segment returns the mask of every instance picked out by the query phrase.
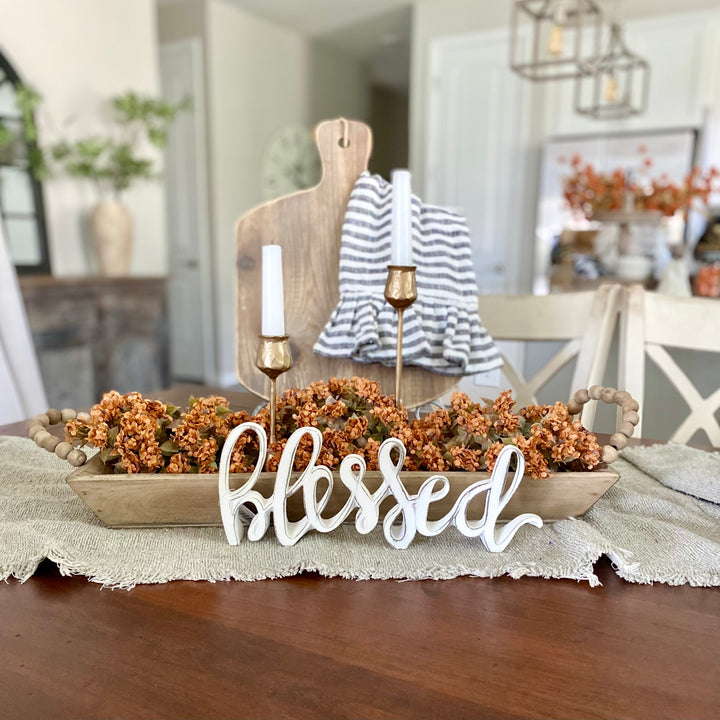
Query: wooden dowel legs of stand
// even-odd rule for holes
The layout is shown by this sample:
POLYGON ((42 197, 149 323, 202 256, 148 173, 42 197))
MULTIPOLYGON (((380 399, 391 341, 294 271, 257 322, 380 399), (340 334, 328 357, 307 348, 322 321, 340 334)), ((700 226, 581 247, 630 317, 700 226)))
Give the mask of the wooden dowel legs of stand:
POLYGON ((404 309, 399 307, 398 312, 397 328, 396 359, 395 390, 395 403, 398 407, 401 403, 402 365, 403 341, 403 321, 404 309))

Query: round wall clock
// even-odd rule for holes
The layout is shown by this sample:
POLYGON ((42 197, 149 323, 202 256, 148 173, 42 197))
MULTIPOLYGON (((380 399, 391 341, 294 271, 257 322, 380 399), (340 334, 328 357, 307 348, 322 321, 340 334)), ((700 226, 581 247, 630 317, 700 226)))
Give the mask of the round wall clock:
POLYGON ((280 129, 271 139, 263 153, 261 185, 263 198, 269 200, 314 186, 319 182, 321 174, 321 166, 319 154, 313 137, 307 128, 297 125, 291 125, 280 129))

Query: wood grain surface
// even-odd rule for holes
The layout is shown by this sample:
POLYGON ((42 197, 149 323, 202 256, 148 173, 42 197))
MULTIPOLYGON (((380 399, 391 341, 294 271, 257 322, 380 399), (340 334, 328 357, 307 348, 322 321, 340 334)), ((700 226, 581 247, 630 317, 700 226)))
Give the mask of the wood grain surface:
MULTIPOLYGON (((379 382, 386 394, 394 394, 394 367, 357 363, 349 360, 324 358, 311 352, 313 346, 339 300, 338 268, 343 219, 352 188, 359 175, 367 168, 372 146, 371 132, 367 125, 353 121, 332 120, 321 123, 316 129, 316 139, 323 166, 323 176, 317 187, 274 200, 250 211, 237 222, 237 373, 241 384, 262 398, 269 399, 269 380, 254 366, 261 321, 261 247, 267 244, 280 244, 283 250, 283 281, 286 331, 289 335, 293 362, 292 370, 278 378, 278 393, 293 387, 306 387, 311 381, 339 377, 363 376, 379 382), (345 133, 349 144, 345 148, 341 144, 345 133)), ((403 371, 403 395, 406 406, 413 407, 441 396, 457 384, 457 378, 435 374, 421 368, 407 367, 403 371)))
POLYGON ((359 582, 305 575, 290 579, 245 583, 180 582, 138 587, 131 591, 106 591, 82 578, 63 578, 48 562, 25 585, 12 581, 0 591, 0 718, 718 718, 720 663, 717 589, 630 585, 619 579, 605 561, 597 568, 604 586, 592 589, 584 582, 508 578, 410 582, 371 581, 359 582))
MULTIPOLYGON (((114 527, 221 526, 222 522, 218 502, 218 474, 167 474, 163 473, 113 474, 96 455, 85 465, 68 474, 67 481, 74 491, 107 526, 114 527)), ((598 469, 591 472, 570 472, 554 473, 542 480, 525 477, 508 504, 500 514, 500 520, 507 520, 527 512, 537 513, 545 521, 582 516, 616 481, 619 475, 611 469, 598 469)), ((443 474, 450 482, 451 486, 447 496, 434 501, 429 505, 428 518, 433 521, 441 519, 452 509, 461 492, 473 483, 490 478, 488 473, 452 472, 443 474)), ((350 494, 335 471, 332 494, 322 513, 323 517, 328 518, 341 511, 350 494)), ((410 496, 418 493, 420 486, 434 473, 403 471, 402 480, 410 496)), ((302 492, 296 492, 287 499, 288 518, 294 522, 306 516, 302 492)), ((265 472, 260 474, 254 489, 266 497, 273 495, 276 473, 265 472)), ((486 493, 481 493, 467 506, 467 517, 472 520, 481 520, 485 511, 486 493)), ((367 471, 362 481, 372 493, 380 487, 382 476, 378 471, 367 471)), ((234 489, 246 483, 251 475, 247 474, 230 474, 230 488, 234 489)), ((390 496, 380 506, 380 518, 397 502, 390 496)), ((346 522, 354 520, 353 512, 346 522)))
POLYGON ((165 387, 170 382, 166 279, 159 277, 82 277, 62 278, 24 275, 19 278, 20 285, 50 407, 76 407, 98 401, 104 392, 114 388, 122 392, 133 390, 148 393, 165 387))

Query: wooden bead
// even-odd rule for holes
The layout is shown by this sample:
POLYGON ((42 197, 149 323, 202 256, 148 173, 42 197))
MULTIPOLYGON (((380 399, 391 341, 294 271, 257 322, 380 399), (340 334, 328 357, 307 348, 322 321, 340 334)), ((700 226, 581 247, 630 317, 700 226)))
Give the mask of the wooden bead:
POLYGON ((42 424, 44 426, 48 426, 49 424, 49 418, 47 414, 45 413, 44 413, 36 415, 33 419, 34 422, 35 420, 38 424, 42 424))
POLYGON ((73 420, 76 418, 77 414, 75 410, 70 408, 66 408, 61 411, 61 421, 66 422, 69 420, 73 420))
POLYGON ((50 433, 46 429, 42 429, 34 435, 33 439, 38 447, 43 447, 42 444, 47 437, 52 437, 50 433))
POLYGON ((631 411, 639 411, 639 405, 636 400, 631 398, 631 399, 627 400, 622 403, 621 407, 624 412, 631 411))
POLYGON ((53 435, 49 434, 42 442, 42 447, 49 452, 53 452, 59 443, 61 442, 59 438, 53 435))
POLYGON ((569 414, 576 415, 580 413, 583 407, 574 399, 572 399, 568 402, 567 406, 569 414))
POLYGON ((579 389, 574 393, 573 399, 579 404, 583 404, 588 403, 590 399, 589 394, 587 389, 579 389))
POLYGON ((627 400, 633 399, 632 398, 629 392, 625 390, 617 391, 615 398, 615 402, 620 405, 627 400))
POLYGON ((639 414, 635 411, 628 411, 623 413, 623 422, 628 422, 634 426, 638 424, 639 420, 639 414))
POLYGON ((85 412, 79 412, 81 413, 77 413, 77 419, 80 420, 85 421, 89 421, 90 417, 89 413, 85 412))
POLYGON ((634 425, 629 422, 623 422, 618 428, 616 432, 621 433, 627 437, 632 437, 634 430, 634 425))
POLYGON ((619 455, 619 451, 615 448, 611 446, 607 445, 603 447, 602 461, 609 464, 614 462, 618 459, 619 455))
POLYGON ((61 414, 59 410, 55 409, 49 409, 46 413, 49 419, 49 423, 53 426, 61 421, 61 414))
POLYGON ((64 460, 67 459, 68 455, 73 448, 72 444, 68 442, 62 441, 55 447, 55 453, 59 458, 64 460))
POLYGON ((594 400, 598 400, 601 398, 603 387, 599 385, 594 385, 588 388, 588 392, 589 398, 594 400))
POLYGON ((614 404, 616 401, 616 396, 617 390, 611 387, 607 387, 602 389, 601 397, 602 401, 608 404, 614 404))
POLYGON ((86 459, 85 453, 78 449, 72 449, 68 454, 66 459, 71 465, 75 467, 79 467, 85 463, 86 459))
POLYGON ((610 437, 609 444, 621 451, 623 449, 627 446, 627 437, 623 434, 618 432, 614 434, 610 437))
POLYGON ((42 431, 46 431, 46 428, 40 424, 36 423, 30 427, 27 434, 29 438, 33 439, 38 432, 42 431))

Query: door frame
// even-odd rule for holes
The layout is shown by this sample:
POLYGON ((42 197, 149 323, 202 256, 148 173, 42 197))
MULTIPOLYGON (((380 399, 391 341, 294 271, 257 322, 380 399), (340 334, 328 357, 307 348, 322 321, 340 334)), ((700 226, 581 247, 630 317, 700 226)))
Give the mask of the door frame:
MULTIPOLYGON (((213 280, 211 220, 209 206, 208 163, 206 117, 206 100, 203 41, 197 37, 161 43, 159 49, 160 74, 162 79, 162 66, 164 62, 170 62, 174 54, 189 54, 192 71, 190 82, 192 89, 192 106, 188 112, 192 114, 196 129, 195 158, 196 173, 194 187, 194 199, 197 204, 198 232, 198 255, 200 282, 201 316, 202 320, 199 330, 199 338, 203 344, 203 381, 208 384, 217 384, 218 378, 216 355, 216 342, 213 280)), ((171 266, 172 238, 168 238, 168 270, 171 266)), ((171 213, 171 199, 166 197, 167 212, 171 213)))

